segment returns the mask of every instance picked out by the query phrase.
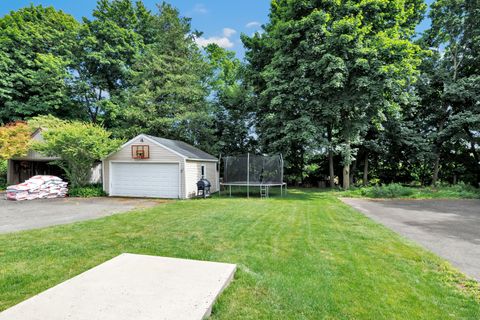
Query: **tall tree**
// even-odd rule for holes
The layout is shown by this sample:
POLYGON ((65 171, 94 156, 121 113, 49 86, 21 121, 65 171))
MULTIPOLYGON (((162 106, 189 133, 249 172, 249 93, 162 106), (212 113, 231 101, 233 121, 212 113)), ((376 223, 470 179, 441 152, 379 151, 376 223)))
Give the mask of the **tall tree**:
POLYGON ((154 17, 152 27, 154 31, 154 39, 152 43, 145 46, 143 53, 133 68, 135 73, 132 81, 133 85, 126 95, 126 107, 119 115, 119 120, 124 122, 120 130, 122 135, 129 136, 142 132, 165 137, 183 140, 201 146, 210 151, 213 145, 212 140, 212 111, 207 101, 208 93, 208 85, 209 67, 195 42, 195 33, 191 30, 190 19, 180 17, 178 10, 164 3, 158 6, 159 11, 154 17))
POLYGON ((72 117, 78 113, 69 99, 67 80, 69 76, 68 68, 72 65, 72 61, 74 54, 73 50, 80 24, 71 16, 51 7, 34 6, 32 5, 6 15, 0 19, 0 123, 6 123, 11 121, 42 114, 53 114, 64 117, 72 117))
POLYGON ((150 12, 146 9, 141 1, 134 3, 130 0, 99 0, 93 14, 93 19, 84 18, 77 45, 77 51, 73 73, 74 77, 71 83, 73 91, 73 98, 83 107, 92 122, 105 121, 110 125, 110 113, 115 113, 118 106, 116 99, 130 86, 133 72, 132 67, 135 63, 145 44, 152 41, 152 37, 150 24, 153 18, 150 12))
POLYGON ((272 2, 270 20, 263 35, 257 35, 251 38, 244 37, 244 42, 248 50, 247 55, 254 76, 252 81, 257 84, 260 137, 268 136, 270 141, 277 141, 283 145, 293 147, 288 160, 302 161, 307 148, 315 150, 324 145, 321 139, 324 128, 335 128, 338 135, 337 151, 342 155, 343 171, 343 188, 349 188, 350 176, 350 166, 356 155, 353 145, 360 144, 373 118, 381 120, 386 109, 398 107, 400 103, 412 95, 408 88, 414 83, 417 67, 421 61, 419 54, 422 50, 411 41, 415 27, 422 17, 425 6, 422 0, 371 1, 344 1, 340 2, 305 0, 301 1, 280 0, 272 2))
MULTIPOLYGON (((261 151, 280 153, 284 156, 287 176, 290 181, 297 183, 303 181, 303 172, 319 135, 313 121, 305 111, 305 100, 297 95, 298 86, 293 85, 292 78, 296 76, 294 58, 287 59, 286 61, 276 60, 275 54, 283 49, 287 54, 291 47, 276 41, 275 25, 273 21, 265 26, 265 34, 256 33, 252 38, 242 35, 242 40, 247 49, 246 56, 249 63, 246 74, 255 94, 251 102, 255 105, 255 125, 261 151), (275 63, 281 66, 277 72, 271 66, 275 63)), ((275 9, 272 1, 272 11, 275 9)))
POLYGON ((480 61, 478 57, 480 33, 479 23, 480 15, 480 3, 476 1, 454 0, 439 0, 432 4, 430 15, 432 21, 431 28, 425 33, 424 38, 425 45, 432 49, 431 59, 426 62, 427 68, 424 74, 426 85, 422 96, 428 109, 427 119, 432 119, 426 124, 432 133, 433 150, 435 155, 432 176, 432 183, 435 184, 439 178, 442 155, 451 158, 449 154, 453 145, 467 144, 469 148, 465 155, 466 160, 471 158, 470 170, 476 174, 476 184, 480 183, 480 163, 479 138, 477 133, 480 129, 480 61))
POLYGON ((215 44, 210 44, 205 49, 211 69, 211 76, 210 83, 211 97, 214 108, 215 124, 215 139, 217 143, 216 148, 219 153, 224 154, 234 154, 243 153, 254 150, 255 146, 254 138, 252 133, 253 119, 253 114, 251 110, 249 101, 250 95, 250 89, 244 80, 245 67, 238 58, 235 57, 235 53, 222 48, 215 44))

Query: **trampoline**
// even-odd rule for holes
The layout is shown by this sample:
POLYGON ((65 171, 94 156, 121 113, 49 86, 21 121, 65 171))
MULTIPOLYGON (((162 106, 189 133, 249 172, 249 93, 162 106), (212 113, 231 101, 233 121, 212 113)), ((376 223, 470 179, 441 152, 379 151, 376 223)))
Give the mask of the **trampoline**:
POLYGON ((269 198, 269 191, 271 187, 280 187, 280 193, 282 197, 287 191, 287 185, 283 180, 283 159, 281 154, 275 155, 255 155, 249 153, 237 156, 228 156, 223 158, 223 180, 220 185, 228 188, 231 197, 232 187, 236 186, 241 187, 246 187, 247 198, 250 196, 250 187, 259 187, 261 198, 269 198))

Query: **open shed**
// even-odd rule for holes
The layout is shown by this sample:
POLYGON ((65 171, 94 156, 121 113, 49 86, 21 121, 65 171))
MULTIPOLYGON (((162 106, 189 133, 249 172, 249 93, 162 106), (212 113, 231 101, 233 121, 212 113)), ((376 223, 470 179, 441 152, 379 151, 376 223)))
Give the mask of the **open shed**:
POLYGON ((217 158, 193 146, 181 141, 162 138, 142 134, 127 142, 116 152, 106 157, 103 161, 103 190, 112 196, 167 198, 178 198, 183 199, 197 196, 197 182, 204 177, 211 182, 211 192, 217 192, 219 188, 219 170, 217 158))
MULTIPOLYGON (((21 183, 30 178, 36 175, 54 175, 66 179, 65 174, 63 169, 53 163, 55 160, 59 160, 59 158, 46 156, 32 149, 30 149, 26 155, 12 158, 8 160, 7 179, 7 184, 12 185, 21 183)), ((100 161, 92 167, 90 178, 90 183, 100 183, 102 175, 100 161)), ((39 128, 31 134, 31 139, 36 142, 43 142, 42 128, 39 128)))
MULTIPOLYGON (((29 150, 25 156, 17 157, 8 160, 7 183, 11 185, 20 183, 36 175, 53 175, 62 176, 63 172, 59 167, 51 164, 57 158, 47 157, 33 150, 29 150)), ((43 141, 42 133, 42 129, 37 129, 31 134, 31 139, 39 142, 43 141)))

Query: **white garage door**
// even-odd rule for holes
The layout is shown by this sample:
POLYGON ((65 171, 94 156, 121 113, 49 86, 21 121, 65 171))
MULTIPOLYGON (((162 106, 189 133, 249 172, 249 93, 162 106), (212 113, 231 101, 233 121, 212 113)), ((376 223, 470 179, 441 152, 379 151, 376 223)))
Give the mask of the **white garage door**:
POLYGON ((171 198, 179 198, 179 164, 141 163, 117 163, 111 162, 111 182, 110 195, 117 196, 148 197, 171 198))

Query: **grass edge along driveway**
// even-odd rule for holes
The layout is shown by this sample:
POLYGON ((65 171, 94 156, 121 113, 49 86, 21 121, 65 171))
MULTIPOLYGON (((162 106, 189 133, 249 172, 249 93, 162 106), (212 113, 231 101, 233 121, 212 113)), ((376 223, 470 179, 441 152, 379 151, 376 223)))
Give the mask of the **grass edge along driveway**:
POLYGON ((205 200, 176 201, 152 208, 85 222, 0 236, 0 311, 124 252, 236 263, 239 267, 234 281, 221 296, 214 308, 211 319, 480 319, 480 302, 477 283, 470 281, 453 269, 443 260, 370 220, 327 193, 292 190, 286 198, 255 199, 233 198, 213 198, 205 200))

